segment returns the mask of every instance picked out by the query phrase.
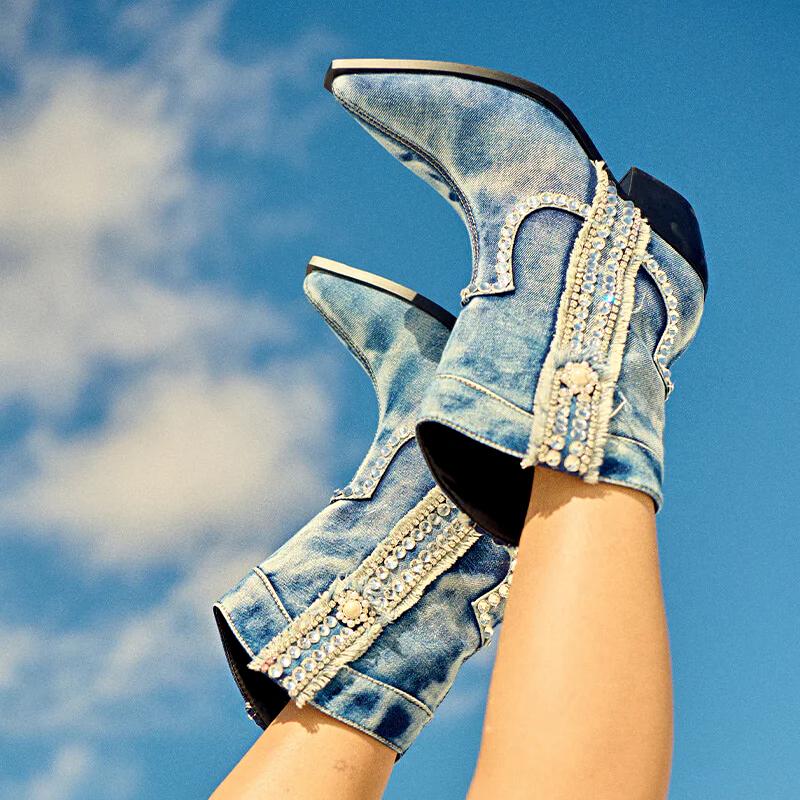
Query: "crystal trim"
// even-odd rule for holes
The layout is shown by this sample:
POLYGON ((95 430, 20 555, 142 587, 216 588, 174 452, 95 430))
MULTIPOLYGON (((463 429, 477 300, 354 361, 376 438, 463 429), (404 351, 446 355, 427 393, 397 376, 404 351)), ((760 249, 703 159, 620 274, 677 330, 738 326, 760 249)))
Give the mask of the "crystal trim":
POLYGON ((679 303, 667 274, 660 266, 652 256, 647 256, 642 263, 643 268, 651 275, 661 295, 665 305, 667 323, 655 350, 654 359, 665 385, 667 398, 675 387, 668 364, 672 355, 680 317, 678 310, 679 303))
POLYGON ((501 229, 496 253, 495 276, 491 279, 477 284, 471 283, 461 291, 461 302, 465 305, 472 296, 506 293, 514 289, 512 262, 513 247, 519 228, 526 217, 536 211, 547 208, 565 211, 584 218, 588 217, 591 207, 578 198, 558 193, 543 192, 530 196, 513 207, 508 213, 501 229))
POLYGON ((630 202, 619 198, 602 162, 594 162, 597 178, 592 205, 571 251, 565 286, 560 300, 555 333, 538 382, 534 399, 534 423, 528 450, 522 462, 523 467, 542 464, 576 473, 589 482, 597 482, 605 447, 614 394, 633 307, 636 274, 646 255, 651 231, 639 210, 630 202))
POLYGON ((507 547, 510 557, 508 572, 499 584, 482 595, 472 602, 472 607, 479 624, 481 636, 481 646, 488 644, 492 639, 494 631, 494 626, 502 616, 506 600, 509 593, 517 560, 517 547, 507 547))
POLYGON ((418 601, 429 584, 453 565, 478 540, 479 535, 469 517, 457 510, 438 488, 434 488, 398 522, 391 532, 351 574, 335 581, 301 614, 267 644, 248 665, 251 669, 263 672, 281 684, 298 706, 302 706, 327 684, 342 667, 363 655, 384 629, 418 601))
POLYGON ((331 503, 341 500, 365 500, 371 498, 389 465, 404 444, 414 438, 414 431, 405 426, 401 426, 393 432, 386 443, 381 447, 377 456, 369 463, 359 469, 357 474, 366 476, 362 478, 357 477, 346 486, 335 490, 330 500, 331 503))

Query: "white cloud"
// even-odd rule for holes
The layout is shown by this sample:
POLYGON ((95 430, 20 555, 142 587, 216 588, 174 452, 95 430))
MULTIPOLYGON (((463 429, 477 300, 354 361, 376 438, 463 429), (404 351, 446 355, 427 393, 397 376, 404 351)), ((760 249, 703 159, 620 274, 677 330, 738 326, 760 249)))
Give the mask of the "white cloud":
MULTIPOLYGON (((288 157, 303 150, 309 115, 296 103, 288 113, 275 98, 277 84, 294 85, 326 39, 312 35, 244 66, 225 55, 218 45, 226 5, 215 2, 181 15, 168 4, 144 3, 127 9, 117 22, 120 35, 142 35, 140 54, 125 67, 109 68, 96 59, 48 55, 22 48, 18 60, 19 91, 3 102, 0 140, 0 249, 0 399, 13 397, 37 409, 40 422, 19 449, 29 473, 0 499, 0 515, 18 529, 56 536, 79 545, 95 562, 116 565, 177 557, 202 541, 244 541, 259 531, 273 537, 297 507, 320 494, 320 460, 330 404, 310 358, 254 376, 249 365, 254 348, 292 339, 292 322, 271 305, 189 280, 194 250, 217 234, 236 210, 232 186, 207 181, 194 165, 194 152, 209 142, 242 152, 283 152, 288 157), (99 363, 127 368, 126 378, 111 394, 107 421, 97 428, 65 439, 58 424, 68 417, 99 363)), ((294 210, 281 207, 253 224, 263 229, 276 219, 298 223, 294 210)))
POLYGON ((0 59, 12 59, 19 55, 24 47, 36 0, 0 0, 0 19, 2 23, 0 27, 0 59))
POLYGON ((137 772, 129 765, 110 762, 99 757, 93 749, 81 742, 70 742, 59 747, 46 767, 26 780, 22 781, 5 782, 0 785, 4 797, 24 798, 28 800, 78 800, 85 796, 85 790, 92 785, 101 789, 104 796, 120 800, 131 797, 137 782, 137 772))
POLYGON ((75 796, 75 792, 86 780, 93 765, 92 753, 86 747, 76 744, 69 744, 60 749, 46 771, 32 779, 28 786, 28 797, 32 800, 67 800, 75 796))
POLYGON ((239 373, 215 378, 204 372, 157 373, 135 384, 129 392, 118 397, 108 422, 99 429, 66 441, 43 430, 32 437, 30 458, 37 464, 36 473, 0 503, 0 513, 9 522, 56 534, 82 546, 89 558, 111 565, 190 557, 200 543, 262 541, 266 549, 301 510, 325 495, 317 459, 327 454, 324 443, 329 414, 328 392, 307 369, 275 365, 268 381, 239 373))
MULTIPOLYGON (((211 333, 227 342, 237 326, 229 324, 239 315, 249 339, 237 342, 242 349, 269 337, 275 322, 246 301, 212 287, 175 291, 170 282, 190 275, 194 251, 221 231, 236 207, 236 186, 204 178, 192 161, 198 147, 222 147, 242 153, 271 153, 290 160, 302 158, 308 138, 320 125, 323 102, 280 103, 278 89, 290 90, 302 81, 314 59, 331 41, 322 35, 308 35, 284 49, 243 65, 222 54, 217 42, 224 20, 225 4, 210 3, 183 17, 165 6, 146 5, 130 8, 120 29, 147 29, 140 56, 127 66, 112 69, 93 59, 23 52, 17 60, 19 91, 0 103, 0 293, 0 396, 21 396, 48 412, 68 408, 92 367, 100 358, 132 363, 189 346, 211 333)), ((287 235, 286 219, 294 232, 302 232, 296 208, 279 207, 252 222, 255 229, 287 235)))
POLYGON ((3 641, 27 643, 14 665, 15 685, 0 685, 0 703, 5 711, 0 719, 0 733, 15 738, 46 734, 70 741, 107 736, 129 736, 156 731, 185 731, 187 725, 209 724, 216 704, 208 695, 212 674, 223 672, 224 657, 211 613, 211 603, 267 554, 263 546, 253 543, 249 548, 232 547, 204 549, 177 584, 167 594, 150 605, 88 626, 70 629, 0 624, 3 641))
MULTIPOLYGON (((66 553, 65 563, 141 575, 151 565, 168 565, 179 574, 171 588, 142 606, 93 608, 76 626, 51 627, 28 608, 24 623, 0 623, 0 732, 4 737, 40 741, 47 766, 24 782, 0 783, 0 793, 39 800, 81 798, 102 780, 113 798, 133 796, 136 767, 107 760, 106 741, 123 742, 137 731, 182 731, 215 709, 207 696, 209 681, 222 673, 224 661, 209 608, 214 599, 269 553, 324 493, 329 423, 335 403, 318 354, 305 354, 290 364, 274 359, 254 374, 252 354, 294 339, 292 317, 283 308, 192 279, 196 254, 220 238, 240 210, 236 186, 218 175, 211 181, 198 167, 197 155, 205 149, 299 161, 327 104, 291 96, 330 39, 313 33, 242 64, 220 46, 227 4, 211 3, 186 13, 165 2, 143 2, 118 14, 113 32, 131 45, 128 63, 110 66, 99 58, 68 55, 63 38, 56 53, 25 43, 35 3, 0 1, 0 59, 14 68, 17 90, 0 101, 0 403, 13 398, 30 408, 34 425, 8 454, 8 464, 24 464, 24 470, 4 478, 0 517, 13 534, 57 538, 66 553), (63 431, 99 365, 111 363, 125 376, 109 393, 103 417, 90 428, 63 431)), ((275 206, 250 220, 261 235, 297 235, 306 229, 298 204, 276 198, 275 206)), ((67 610, 83 598, 63 597, 67 610)))

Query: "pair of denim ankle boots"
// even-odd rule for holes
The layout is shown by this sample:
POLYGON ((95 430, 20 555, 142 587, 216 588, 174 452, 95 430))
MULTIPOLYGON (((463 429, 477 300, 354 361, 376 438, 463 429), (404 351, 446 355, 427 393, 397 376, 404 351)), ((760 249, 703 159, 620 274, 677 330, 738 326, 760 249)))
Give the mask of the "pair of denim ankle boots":
POLYGON ((557 97, 529 82, 502 73, 447 62, 352 60, 332 62, 324 86, 382 145, 447 199, 464 220, 472 240, 473 266, 457 319, 433 302, 389 280, 320 257, 311 259, 304 285, 305 294, 371 377, 380 411, 376 436, 350 484, 334 492, 329 505, 213 607, 230 665, 252 718, 264 728, 288 701, 309 705, 370 735, 402 755, 441 703, 463 662, 491 640, 509 592, 536 465, 645 492, 660 508, 662 497, 664 403, 673 388, 671 366, 694 337, 703 309, 708 277, 699 230, 691 206, 673 190, 635 167, 617 183, 577 119, 557 97))

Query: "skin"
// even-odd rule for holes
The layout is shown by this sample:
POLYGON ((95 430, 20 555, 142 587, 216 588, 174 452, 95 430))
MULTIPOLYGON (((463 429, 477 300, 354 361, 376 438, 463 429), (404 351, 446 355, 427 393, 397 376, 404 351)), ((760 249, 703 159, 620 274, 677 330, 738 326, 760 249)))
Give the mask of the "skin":
POLYGON ((213 794, 210 800, 329 800, 374 800, 382 796, 396 758, 396 753, 372 737, 334 719, 307 705, 300 709, 290 702, 253 745, 213 794))
POLYGON ((480 753, 468 800, 547 798, 551 800, 662 800, 667 794, 672 750, 672 692, 668 637, 659 568, 653 503, 647 495, 622 487, 586 484, 573 476, 538 467, 520 546, 513 587, 508 600, 488 701, 480 753))
MULTIPOLYGON (((467 800, 576 800, 663 800, 667 794, 672 750, 672 692, 668 637, 659 568, 654 512, 651 498, 634 490, 605 484, 588 485, 573 476, 538 467, 493 672, 479 758, 467 800)), ((289 703, 219 787, 210 800, 331 800, 371 800, 382 796, 397 755, 382 743, 307 706, 300 710, 289 703)))

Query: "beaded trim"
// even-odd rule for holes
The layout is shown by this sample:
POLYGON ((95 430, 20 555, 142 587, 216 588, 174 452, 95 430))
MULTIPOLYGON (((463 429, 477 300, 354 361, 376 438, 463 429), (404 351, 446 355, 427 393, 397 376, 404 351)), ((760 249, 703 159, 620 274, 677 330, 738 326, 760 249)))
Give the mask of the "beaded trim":
POLYGON ((507 215, 500 233, 496 256, 494 279, 484 281, 478 284, 471 283, 461 291, 461 302, 465 305, 472 296, 505 293, 514 289, 512 266, 513 245, 520 226, 526 217, 537 210, 550 208, 569 212, 585 219, 590 215, 591 206, 578 198, 556 193, 542 192, 528 197, 524 201, 517 203, 507 215))
POLYGON ((534 423, 527 453, 522 462, 523 468, 539 463, 577 473, 589 482, 596 482, 602 462, 615 391, 634 302, 636 274, 646 254, 651 230, 639 211, 630 201, 621 201, 601 161, 594 162, 597 180, 591 208, 571 251, 565 287, 560 300, 555 333, 538 382, 534 399, 534 423))
POLYGON ((438 488, 434 488, 398 522, 391 532, 350 575, 337 579, 299 616, 265 646, 248 665, 253 670, 264 672, 282 685, 298 706, 302 706, 333 679, 342 667, 363 655, 387 625, 394 621, 419 600, 429 584, 453 565, 478 540, 479 535, 470 519, 456 509, 438 488))
POLYGON ((667 324, 658 343, 654 356, 655 363, 663 379, 668 398, 674 388, 674 384, 671 378, 671 372, 668 366, 672 354, 679 321, 678 300, 667 274, 651 255, 643 259, 642 266, 651 275, 660 293, 665 304, 667 317, 667 324))
POLYGON ((502 614, 506 599, 509 593, 517 560, 517 547, 508 547, 510 558, 508 572, 501 582, 472 602, 472 607, 479 624, 481 635, 481 646, 487 645, 491 641, 494 631, 494 626, 502 614))
POLYGON ((353 500, 370 499, 374 493, 383 475, 391 462, 404 444, 414 438, 414 431, 402 425, 390 436, 386 444, 381 447, 378 455, 370 464, 359 469, 357 475, 367 474, 363 479, 356 478, 343 488, 337 488, 332 495, 330 502, 346 499, 353 500))

